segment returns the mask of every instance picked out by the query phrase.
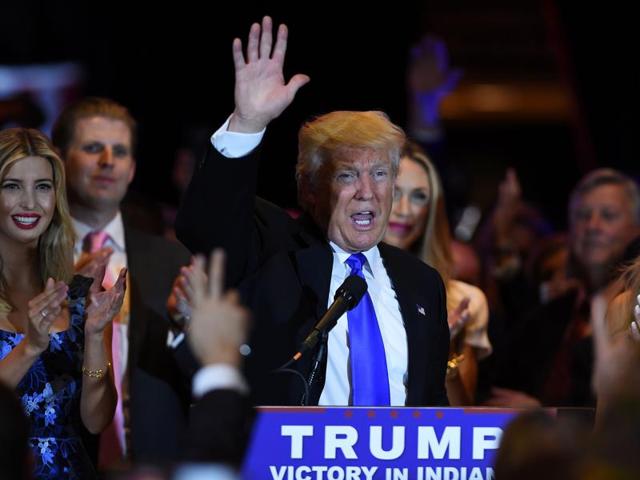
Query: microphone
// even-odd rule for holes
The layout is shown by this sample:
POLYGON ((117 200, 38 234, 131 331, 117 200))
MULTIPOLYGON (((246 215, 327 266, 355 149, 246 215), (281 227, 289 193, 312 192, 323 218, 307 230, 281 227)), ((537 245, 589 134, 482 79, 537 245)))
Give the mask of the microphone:
POLYGON ((294 355, 293 360, 296 361, 300 359, 305 352, 313 348, 317 343, 322 333, 330 330, 334 327, 338 320, 345 312, 354 308, 359 302, 367 290, 367 284, 364 279, 356 275, 349 275, 337 290, 332 304, 323 316, 316 324, 313 329, 302 343, 298 352, 294 355))

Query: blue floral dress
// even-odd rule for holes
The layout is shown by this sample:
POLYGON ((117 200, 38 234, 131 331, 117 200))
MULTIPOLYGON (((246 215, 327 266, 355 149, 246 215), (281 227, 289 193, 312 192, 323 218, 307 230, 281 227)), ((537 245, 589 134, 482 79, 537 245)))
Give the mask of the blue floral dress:
MULTIPOLYGON (((70 326, 68 330, 52 334, 49 346, 34 363, 18 385, 16 390, 31 425, 29 442, 36 461, 35 479, 94 479, 96 475, 80 437, 81 422, 80 415, 80 396, 82 384, 81 368, 83 361, 85 306, 85 300, 91 280, 76 275, 71 283, 68 296, 68 305, 70 317, 70 326)), ((24 338, 24 334, 0 330, 0 359, 5 357, 24 338)))

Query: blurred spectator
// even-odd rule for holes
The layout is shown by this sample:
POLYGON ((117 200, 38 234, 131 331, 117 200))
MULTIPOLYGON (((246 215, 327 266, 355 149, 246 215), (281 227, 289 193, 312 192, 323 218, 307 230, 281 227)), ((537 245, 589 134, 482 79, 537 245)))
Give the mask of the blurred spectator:
POLYGON ((84 74, 82 68, 77 64, 69 62, 64 63, 38 64, 19 66, 0 65, 0 128, 16 126, 31 128, 37 128, 47 134, 50 133, 53 122, 65 104, 78 97, 84 74))
POLYGON ((569 291, 580 287, 580 283, 576 278, 571 278, 568 266, 569 258, 569 248, 567 236, 563 234, 554 234, 541 240, 531 253, 528 264, 524 267, 529 284, 538 294, 538 302, 542 304, 548 303, 554 299, 563 295, 569 291))
POLYGON ((640 283, 640 259, 637 260, 624 271, 625 291, 614 300, 608 309, 606 318, 598 317, 593 319, 593 332, 595 352, 595 362, 593 376, 593 386, 597 396, 596 430, 594 440, 586 453, 585 470, 590 480, 640 478, 640 458, 637 454, 637 447, 640 443, 640 362, 640 301, 637 294, 640 283))
POLYGON ((607 304, 620 292, 619 267, 629 260, 625 255, 640 231, 640 193, 636 184, 622 173, 609 169, 599 169, 585 176, 573 191, 569 207, 570 221, 570 275, 579 281, 579 287, 569 289, 562 295, 528 313, 512 336, 509 354, 503 362, 501 383, 510 389, 500 391, 490 404, 514 406, 521 403, 541 402, 547 405, 591 405, 594 401, 591 389, 592 357, 591 325, 604 316, 607 304))
POLYGON ((180 458, 190 397, 187 376, 166 344, 170 323, 165 307, 172 283, 181 266, 188 263, 190 255, 182 246, 141 230, 135 216, 125 209, 123 202, 136 171, 135 156, 137 125, 127 109, 111 99, 88 97, 67 106, 55 123, 52 138, 65 163, 69 203, 75 235, 74 256, 75 261, 94 255, 97 247, 107 247, 113 249, 102 284, 109 284, 115 271, 127 266, 127 292, 124 304, 113 324, 111 339, 114 377, 118 391, 118 403, 113 421, 101 435, 98 458, 102 469, 130 461, 164 463, 180 458))
POLYGON ((232 290, 224 291, 224 252, 216 249, 211 256, 207 275, 205 271, 205 262, 202 256, 196 256, 191 268, 186 270, 186 290, 192 292, 187 298, 192 309, 191 320, 188 331, 189 344, 202 367, 193 378, 193 395, 197 400, 191 409, 186 454, 188 461, 219 462, 240 468, 249 437, 249 433, 253 415, 248 396, 248 387, 240 371, 242 364, 241 348, 247 339, 249 326, 249 312, 240 304, 238 291, 232 290))
MULTIPOLYGON (((455 89, 463 75, 462 69, 453 67, 450 63, 448 48, 444 40, 428 32, 410 49, 406 75, 408 114, 407 130, 409 137, 414 139, 426 150, 442 177, 447 208, 447 216, 456 223, 468 206, 469 186, 471 180, 468 170, 453 158, 448 158, 444 130, 441 120, 440 111, 442 101, 455 89)), ((470 240, 477 225, 477 221, 464 227, 470 229, 463 240, 470 240)))
POLYGON ((0 100, 0 129, 10 125, 18 125, 27 128, 37 128, 44 122, 44 114, 28 93, 22 93, 0 100))
POLYGON ((440 120, 440 105, 442 101, 457 85, 462 75, 462 70, 457 68, 451 68, 449 64, 449 54, 445 43, 442 39, 430 34, 425 34, 417 44, 412 47, 410 54, 410 61, 407 73, 407 84, 409 95, 409 110, 410 118, 408 128, 411 135, 422 143, 433 143, 440 140, 442 135, 440 120))
POLYGON ((586 429, 577 423, 561 421, 553 417, 551 413, 543 410, 534 410, 520 415, 509 424, 502 435, 500 446, 495 458, 494 471, 496 478, 500 480, 538 480, 542 478, 549 480, 576 480, 583 478, 579 474, 581 456, 583 449, 582 443, 586 440, 586 429))
POLYGON ((534 305, 538 303, 537 298, 526 278, 524 269, 526 264, 530 262, 530 256, 534 248, 540 241, 551 233, 551 228, 539 211, 523 199, 521 186, 515 170, 510 168, 498 188, 498 195, 494 210, 481 227, 478 238, 478 247, 484 264, 483 269, 484 273, 483 286, 487 294, 491 309, 499 312, 503 315, 508 326, 534 305))
POLYGON ((171 175, 171 179, 174 189, 173 195, 167 196, 166 202, 162 206, 163 233, 165 237, 176 242, 174 227, 178 207, 193 175, 196 164, 205 157, 207 145, 209 144, 210 128, 208 127, 190 127, 186 129, 180 146, 177 150, 175 154, 171 175))
POLYGON ((191 409, 185 459, 194 462, 219 462, 238 468, 241 464, 248 441, 253 415, 248 395, 248 387, 240 370, 242 366, 242 352, 245 352, 249 326, 249 312, 239 302, 238 292, 234 290, 224 291, 224 277, 225 259, 223 250, 213 250, 206 273, 204 256, 196 255, 189 266, 181 269, 180 275, 176 278, 169 304, 175 305, 169 309, 183 316, 184 322, 183 331, 188 339, 188 343, 200 366, 192 381, 193 397, 197 400, 191 409))
POLYGON ((625 292, 617 297, 608 310, 606 320, 604 316, 593 317, 593 336, 595 351, 593 385, 598 397, 596 430, 588 432, 581 423, 564 423, 539 410, 526 413, 515 419, 505 430, 495 462, 495 476, 500 479, 528 479, 540 478, 553 479, 624 480, 640 478, 640 458, 637 454, 637 446, 640 442, 640 338, 640 310, 639 301, 636 294, 640 279, 640 259, 625 271, 625 292))
POLYGON ((479 256, 471 245, 457 240, 452 240, 451 244, 452 262, 452 278, 468 283, 479 287, 481 279, 481 266, 479 256))

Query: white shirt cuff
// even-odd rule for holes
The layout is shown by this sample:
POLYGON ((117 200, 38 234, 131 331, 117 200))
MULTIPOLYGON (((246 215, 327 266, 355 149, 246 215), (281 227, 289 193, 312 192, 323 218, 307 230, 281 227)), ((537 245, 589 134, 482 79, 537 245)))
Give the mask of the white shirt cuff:
POLYGON ((167 339, 167 347, 174 349, 175 349, 185 340, 185 336, 184 332, 180 332, 176 335, 171 329, 168 330, 167 339))
POLYGON ((259 145, 264 135, 266 128, 257 133, 244 133, 228 131, 228 127, 231 116, 229 116, 225 122, 211 137, 211 142, 214 148, 220 152, 224 156, 228 158, 238 158, 247 155, 259 145))
POLYGON ((197 371, 193 378, 192 385, 192 391, 194 398, 199 398, 212 390, 221 389, 229 389, 238 391, 240 393, 248 393, 249 389, 244 378, 238 369, 228 364, 212 364, 203 367, 197 371))

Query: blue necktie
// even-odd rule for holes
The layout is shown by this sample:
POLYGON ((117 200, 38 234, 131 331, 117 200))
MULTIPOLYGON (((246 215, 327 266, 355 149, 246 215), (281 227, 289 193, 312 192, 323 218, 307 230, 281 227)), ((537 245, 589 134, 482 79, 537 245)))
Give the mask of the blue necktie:
MULTIPOLYGON (((351 371, 352 399, 353 405, 370 406, 390 406, 390 393, 384 345, 370 294, 366 292, 358 304, 347 313, 349 333, 351 371)), ((367 260, 361 252, 350 256, 346 261, 351 269, 351 273, 359 276, 364 279, 362 269, 367 260)))

